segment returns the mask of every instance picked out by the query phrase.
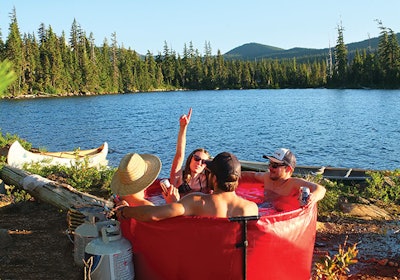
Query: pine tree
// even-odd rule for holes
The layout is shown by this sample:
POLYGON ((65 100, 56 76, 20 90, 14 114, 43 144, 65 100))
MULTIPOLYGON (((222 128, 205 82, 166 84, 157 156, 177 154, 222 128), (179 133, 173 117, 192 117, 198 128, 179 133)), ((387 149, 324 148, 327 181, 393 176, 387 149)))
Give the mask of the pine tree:
POLYGON ((23 44, 24 46, 24 55, 26 63, 26 67, 24 69, 24 83, 25 83, 24 87, 28 93, 33 94, 37 91, 41 91, 38 84, 38 76, 41 70, 40 68, 41 64, 39 46, 34 35, 29 34, 24 36, 23 44))
POLYGON ((70 71, 71 75, 71 93, 77 93, 81 91, 81 88, 83 77, 82 69, 80 65, 80 41, 82 30, 75 19, 74 19, 71 27, 70 34, 69 44, 72 52, 71 61, 70 71))
POLYGON ((333 76, 334 81, 340 86, 345 86, 345 84, 347 80, 348 58, 347 56, 348 54, 347 48, 344 42, 343 34, 344 30, 343 26, 342 25, 338 25, 337 27, 338 33, 337 43, 335 47, 335 70, 333 76))
POLYGON ((9 33, 5 45, 5 52, 7 59, 11 60, 13 65, 13 69, 17 77, 16 81, 11 85, 10 89, 11 95, 16 96, 22 94, 21 89, 21 80, 23 73, 23 69, 25 62, 23 56, 23 49, 21 35, 19 29, 17 19, 16 10, 14 7, 12 13, 10 14, 11 22, 9 28, 9 33))
POLYGON ((102 46, 100 49, 99 65, 100 65, 99 75, 100 85, 104 92, 109 93, 113 93, 112 71, 111 56, 111 52, 107 39, 104 39, 102 46))
POLYGON ((396 34, 389 28, 383 26, 382 22, 378 21, 379 27, 381 29, 380 42, 379 40, 378 50, 379 62, 382 79, 385 83, 384 87, 392 87, 397 84, 398 84, 400 60, 400 48, 398 43, 396 34))
POLYGON ((122 88, 122 84, 120 87, 120 75, 118 65, 119 67, 119 61, 118 56, 119 56, 118 52, 119 52, 118 46, 116 33, 114 31, 111 36, 111 43, 112 41, 111 48, 111 55, 112 73, 111 78, 112 76, 112 93, 116 93, 120 92, 120 88, 122 88))

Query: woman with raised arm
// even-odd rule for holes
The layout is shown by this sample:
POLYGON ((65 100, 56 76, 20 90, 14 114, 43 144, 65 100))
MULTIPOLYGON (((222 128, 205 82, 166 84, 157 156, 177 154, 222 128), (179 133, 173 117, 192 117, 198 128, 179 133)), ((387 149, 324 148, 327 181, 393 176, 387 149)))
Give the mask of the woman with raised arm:
POLYGON ((191 152, 187 158, 184 168, 182 168, 185 155, 186 141, 186 136, 188 124, 189 124, 192 112, 192 108, 190 108, 187 115, 182 115, 179 120, 180 127, 177 140, 176 151, 172 164, 170 175, 171 184, 179 189, 179 193, 182 195, 192 192, 196 192, 211 193, 211 187, 209 183, 209 172, 204 168, 206 167, 205 160, 210 160, 210 154, 203 148, 198 148, 191 152))

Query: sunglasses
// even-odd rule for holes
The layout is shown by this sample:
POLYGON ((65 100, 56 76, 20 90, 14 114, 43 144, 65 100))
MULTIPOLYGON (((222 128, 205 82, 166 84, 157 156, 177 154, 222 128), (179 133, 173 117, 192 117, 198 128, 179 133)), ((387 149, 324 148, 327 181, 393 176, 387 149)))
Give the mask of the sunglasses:
POLYGON ((271 168, 275 168, 273 169, 278 168, 284 166, 288 166, 285 164, 273 163, 269 163, 269 167, 271 168))
POLYGON ((202 157, 196 156, 198 155, 193 155, 193 157, 192 157, 196 162, 200 162, 200 164, 205 164, 205 161, 207 160, 200 158, 202 157))

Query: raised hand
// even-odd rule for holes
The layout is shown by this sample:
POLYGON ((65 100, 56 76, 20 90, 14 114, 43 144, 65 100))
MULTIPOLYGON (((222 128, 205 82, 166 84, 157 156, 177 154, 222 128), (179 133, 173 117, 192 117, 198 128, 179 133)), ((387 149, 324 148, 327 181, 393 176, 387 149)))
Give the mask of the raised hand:
POLYGON ((187 126, 189 124, 192 112, 192 108, 190 108, 187 115, 185 114, 181 116, 179 120, 180 124, 180 126, 187 126))

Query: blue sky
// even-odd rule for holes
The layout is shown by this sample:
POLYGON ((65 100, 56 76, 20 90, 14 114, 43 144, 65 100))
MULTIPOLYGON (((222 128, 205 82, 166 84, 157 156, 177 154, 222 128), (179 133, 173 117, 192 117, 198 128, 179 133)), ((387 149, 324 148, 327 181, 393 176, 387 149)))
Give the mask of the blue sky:
POLYGON ((380 19, 384 26, 400 33, 400 0, 336 0, 332 1, 314 0, 293 1, 249 0, 245 1, 229 0, 204 0, 200 1, 180 0, 118 0, 114 1, 104 0, 70 0, 66 1, 56 0, 0 0, 0 24, 3 40, 7 38, 10 21, 9 15, 15 6, 21 34, 29 33, 37 35, 37 31, 41 23, 51 27, 58 36, 64 31, 68 38, 73 20, 76 19, 88 37, 91 31, 94 36, 96 45, 101 45, 106 37, 111 44, 111 34, 115 32, 120 46, 129 47, 144 55, 149 51, 155 54, 162 52, 165 41, 176 53, 182 53, 183 47, 191 42, 203 54, 205 42, 210 42, 213 55, 219 50, 223 53, 241 45, 252 42, 289 49, 294 47, 323 48, 336 45, 337 27, 342 22, 345 43, 351 43, 379 36, 378 25, 375 20, 380 19))

